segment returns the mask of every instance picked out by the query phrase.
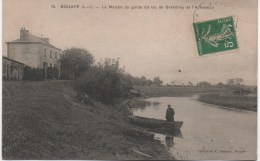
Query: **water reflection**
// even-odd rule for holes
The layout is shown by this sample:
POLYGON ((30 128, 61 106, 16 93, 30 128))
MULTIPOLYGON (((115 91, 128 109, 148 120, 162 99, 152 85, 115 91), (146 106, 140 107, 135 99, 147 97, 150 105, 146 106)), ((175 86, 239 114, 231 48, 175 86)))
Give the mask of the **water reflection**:
POLYGON ((158 107, 160 103, 161 102, 152 102, 152 105, 158 107))
POLYGON ((168 135, 166 135, 165 138, 166 146, 170 148, 171 147, 174 145, 174 141, 172 140, 174 140, 174 136, 168 135))
POLYGON ((169 148, 174 146, 174 137, 182 139, 183 137, 183 136, 180 130, 178 131, 176 131, 171 133, 167 133, 165 134, 165 138, 166 146, 169 147, 169 148))
POLYGON ((173 147, 175 143, 174 142, 174 138, 182 139, 183 137, 181 131, 179 131, 175 133, 155 133, 155 139, 160 140, 162 143, 163 144, 167 147, 169 148, 173 147))
POLYGON ((160 107, 160 102, 147 102, 149 101, 145 102, 145 104, 144 104, 138 108, 141 112, 144 112, 148 106, 149 109, 150 108, 152 108, 154 110, 158 110, 160 107))

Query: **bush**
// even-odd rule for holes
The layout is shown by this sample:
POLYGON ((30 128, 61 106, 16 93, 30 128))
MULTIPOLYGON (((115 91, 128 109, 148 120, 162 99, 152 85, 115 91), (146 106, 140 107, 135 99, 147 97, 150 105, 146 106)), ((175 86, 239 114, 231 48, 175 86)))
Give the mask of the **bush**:
POLYGON ((128 79, 123 69, 119 67, 119 60, 109 59, 105 59, 105 61, 101 62, 87 70, 76 82, 76 84, 75 89, 80 93, 85 93, 91 97, 106 104, 110 104, 114 103, 117 99, 129 96, 130 90, 132 87, 131 81, 128 79))
POLYGON ((92 66, 93 62, 94 64, 94 59, 92 55, 87 50, 80 48, 71 48, 63 51, 60 62, 61 64, 61 78, 64 79, 72 79, 76 80, 79 76, 92 66))
POLYGON ((48 67, 46 71, 47 73, 47 77, 45 78, 50 79, 58 79, 59 77, 59 71, 57 67, 48 67))
POLYGON ((72 80, 73 78, 73 74, 68 73, 67 71, 61 70, 60 77, 61 79, 66 80, 72 80))
POLYGON ((28 67, 30 66, 25 66, 24 69, 24 78, 22 79, 26 80, 39 81, 44 80, 44 74, 45 76, 44 71, 43 69, 34 68, 28 67))

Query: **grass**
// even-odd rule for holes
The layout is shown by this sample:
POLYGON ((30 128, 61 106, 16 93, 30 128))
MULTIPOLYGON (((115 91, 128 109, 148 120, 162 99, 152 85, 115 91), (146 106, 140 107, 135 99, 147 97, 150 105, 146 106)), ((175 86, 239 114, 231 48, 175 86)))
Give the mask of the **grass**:
POLYGON ((183 97, 187 96, 191 96, 194 94, 214 92, 225 92, 227 89, 223 87, 212 86, 208 87, 189 86, 137 86, 134 88, 140 91, 142 96, 147 97, 153 97, 168 96, 183 97))
POLYGON ((126 120, 126 116, 129 114, 124 105, 106 106, 95 101, 90 105, 86 105, 75 99, 76 94, 72 88, 72 82, 66 81, 42 81, 40 82, 3 82, 3 104, 2 149, 3 159, 8 160, 18 159, 21 160, 38 160, 43 159, 47 160, 54 159, 97 159, 115 160, 130 159, 173 159, 162 144, 158 141, 137 137, 133 137, 124 133, 123 128, 136 128, 126 120), (143 152, 152 156, 152 158, 148 158, 133 151, 133 149, 143 152))
POLYGON ((231 107, 233 108, 249 110, 253 111, 257 111, 257 96, 239 96, 231 95, 211 94, 203 94, 201 95, 200 95, 198 100, 203 102, 213 104, 227 107, 231 107))

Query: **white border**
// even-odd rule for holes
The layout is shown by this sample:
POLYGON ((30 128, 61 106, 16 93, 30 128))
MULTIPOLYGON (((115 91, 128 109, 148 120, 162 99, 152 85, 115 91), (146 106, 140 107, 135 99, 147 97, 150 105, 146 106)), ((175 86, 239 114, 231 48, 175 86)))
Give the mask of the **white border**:
POLYGON ((258 129, 260 128, 259 121, 260 114, 259 113, 259 99, 260 101, 259 96, 260 92, 259 91, 259 86, 260 84, 259 77, 258 77, 260 72, 258 71, 260 71, 259 64, 259 59, 260 61, 259 55, 260 37, 258 32, 259 32, 260 19, 259 14, 259 10, 260 4, 257 0, 258 5, 257 12, 258 19, 256 20, 258 21, 257 26, 258 24, 257 29, 257 42, 258 40, 257 45, 258 43, 257 50, 257 160, 259 160, 260 149, 259 148, 259 142, 260 144, 259 137, 260 135, 259 134, 260 130, 258 129))
MULTIPOLYGON (((0 143, 1 141, 0 148, 0 160, 2 160, 2 57, 1 55, 0 64, 1 64, 0 67, 0 79, 1 77, 0 82, 1 82, 0 85, 1 92, 0 93, 0 99, 1 97, 0 104, 1 104, 0 107, 1 107, 0 114, 1 121, 0 126, 0 141, 1 139, 0 143)), ((2 34, 3 30, 2 31, 3 27, 3 19, 2 21, 3 13, 3 1, 1 0, 0 3, 0 20, 1 24, 0 31, 1 38, 0 36, 1 44, 0 42, 1 52, 3 56, 3 45, 2 47, 3 42, 2 37, 3 39, 3 32, 2 34)))

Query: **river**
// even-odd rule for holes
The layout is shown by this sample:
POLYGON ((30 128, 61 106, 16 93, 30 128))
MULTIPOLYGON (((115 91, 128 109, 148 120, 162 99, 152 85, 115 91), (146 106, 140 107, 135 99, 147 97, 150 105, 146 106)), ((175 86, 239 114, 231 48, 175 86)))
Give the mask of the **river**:
POLYGON ((257 112, 229 109, 224 109, 217 106, 203 103, 196 100, 196 97, 158 97, 154 98, 148 98, 147 101, 152 102, 145 107, 133 109, 133 114, 137 116, 147 117, 150 118, 165 119, 165 112, 168 104, 171 104, 175 111, 175 121, 183 121, 184 123, 181 129, 181 134, 175 137, 167 136, 161 134, 157 134, 154 136, 162 142, 176 159, 191 160, 256 160, 257 134, 257 112))

